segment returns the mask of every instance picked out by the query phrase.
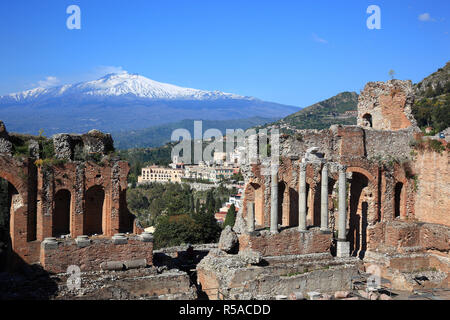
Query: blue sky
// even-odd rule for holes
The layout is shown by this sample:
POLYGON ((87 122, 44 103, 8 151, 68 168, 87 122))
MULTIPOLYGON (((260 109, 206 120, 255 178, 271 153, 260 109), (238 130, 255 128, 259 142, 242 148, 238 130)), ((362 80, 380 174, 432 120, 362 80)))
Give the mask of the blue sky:
POLYGON ((415 83, 444 65, 450 59, 450 0, 408 1, 403 0, 385 1, 372 0, 324 1, 202 0, 131 0, 127 1, 73 0, 3 0, 0 4, 0 94, 15 92, 35 87, 39 84, 47 86, 95 79, 109 72, 121 70, 141 74, 154 80, 199 89, 224 91, 302 107, 309 105, 344 91, 360 91, 367 81, 387 81, 389 69, 394 69, 398 79, 411 79, 415 83), (81 8, 81 30, 69 30, 66 26, 67 15, 66 8, 73 3, 81 8), (369 30, 366 25, 368 5, 378 5, 381 10, 381 30, 369 30))

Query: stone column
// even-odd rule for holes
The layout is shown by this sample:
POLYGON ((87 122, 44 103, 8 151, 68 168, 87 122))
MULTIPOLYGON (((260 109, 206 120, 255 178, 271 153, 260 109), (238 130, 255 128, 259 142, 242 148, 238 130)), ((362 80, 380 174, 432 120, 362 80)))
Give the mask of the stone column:
POLYGON ((299 223, 298 230, 301 231, 306 231, 306 205, 307 201, 306 186, 306 166, 305 162, 300 164, 299 185, 299 223))
POLYGON ((329 221, 328 212, 328 168, 326 163, 325 163, 322 169, 321 182, 321 225, 320 230, 324 232, 325 232, 329 231, 328 226, 328 219, 329 221))
POLYGON ((270 229, 271 233, 278 233, 278 166, 272 164, 271 169, 271 216, 270 229))
POLYGON ((254 212, 255 203, 253 202, 247 202, 247 220, 248 232, 254 232, 255 230, 255 216, 254 212))
POLYGON ((350 245, 348 241, 346 241, 346 197, 347 194, 346 189, 346 166, 342 165, 339 165, 339 191, 338 226, 338 228, 337 257, 348 257, 350 252, 350 245))

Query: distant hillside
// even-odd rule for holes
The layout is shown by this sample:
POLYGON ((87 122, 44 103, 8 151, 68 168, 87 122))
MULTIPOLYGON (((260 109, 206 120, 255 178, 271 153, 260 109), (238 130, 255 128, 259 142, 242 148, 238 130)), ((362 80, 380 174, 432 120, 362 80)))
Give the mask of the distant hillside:
POLYGON ((449 127, 450 127, 450 62, 448 62, 443 68, 439 68, 438 70, 415 85, 416 94, 415 103, 412 110, 418 124, 422 129, 429 126, 434 128, 432 134, 442 131, 449 127))
MULTIPOLYGON (((140 148, 158 147, 171 141, 171 137, 173 130, 181 128, 186 129, 191 133, 191 137, 193 138, 194 120, 182 120, 182 121, 161 125, 151 127, 144 129, 130 131, 114 132, 112 134, 114 141, 115 147, 119 149, 140 148)), ((273 118, 252 117, 246 119, 224 120, 202 120, 202 128, 203 132, 211 128, 219 129, 225 136, 226 132, 226 129, 241 129, 245 130, 248 128, 265 124, 277 120, 273 118)))
POLYGON ((343 92, 331 98, 317 103, 303 109, 280 120, 270 124, 268 126, 274 125, 279 126, 286 131, 297 129, 323 129, 328 127, 333 124, 342 124, 349 125, 356 124, 356 115, 351 113, 345 113, 348 111, 357 111, 358 95, 356 92, 343 92))

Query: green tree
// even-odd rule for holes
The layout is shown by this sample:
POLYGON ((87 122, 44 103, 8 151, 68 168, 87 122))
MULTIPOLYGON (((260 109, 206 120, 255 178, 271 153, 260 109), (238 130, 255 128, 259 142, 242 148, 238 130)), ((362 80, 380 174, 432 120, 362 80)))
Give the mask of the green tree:
POLYGON ((197 197, 195 209, 196 213, 199 213, 200 211, 200 199, 198 198, 197 197))
POLYGON ((236 209, 233 203, 228 210, 227 213, 224 223, 223 227, 225 227, 228 225, 232 227, 234 226, 236 218, 236 209))

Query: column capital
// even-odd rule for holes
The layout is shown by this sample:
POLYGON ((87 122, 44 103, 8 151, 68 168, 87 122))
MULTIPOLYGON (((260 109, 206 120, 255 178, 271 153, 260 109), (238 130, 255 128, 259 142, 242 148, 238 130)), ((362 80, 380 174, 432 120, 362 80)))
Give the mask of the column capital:
POLYGON ((322 170, 323 171, 328 171, 328 163, 325 162, 323 165, 322 170))
POLYGON ((344 172, 344 174, 347 169, 347 165, 339 164, 338 167, 339 172, 344 172))
POLYGON ((303 162, 301 164, 300 162, 299 168, 300 166, 300 171, 306 171, 306 168, 307 164, 303 162))

